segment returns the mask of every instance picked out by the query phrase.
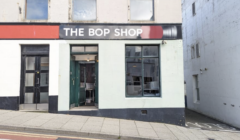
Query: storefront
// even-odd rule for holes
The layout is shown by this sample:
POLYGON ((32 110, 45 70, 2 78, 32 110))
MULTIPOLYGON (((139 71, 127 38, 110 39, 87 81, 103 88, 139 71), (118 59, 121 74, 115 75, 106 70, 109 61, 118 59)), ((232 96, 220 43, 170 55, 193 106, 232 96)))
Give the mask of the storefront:
POLYGON ((2 85, 0 96, 0 109, 4 109, 33 111, 47 111, 51 113, 60 113, 117 118, 132 119, 146 121, 163 122, 181 125, 185 124, 184 110, 183 56, 181 24, 151 25, 127 24, 42 24, 36 24, 0 25, 0 45, 1 49, 0 56, 0 61, 2 65, 0 84, 2 85))

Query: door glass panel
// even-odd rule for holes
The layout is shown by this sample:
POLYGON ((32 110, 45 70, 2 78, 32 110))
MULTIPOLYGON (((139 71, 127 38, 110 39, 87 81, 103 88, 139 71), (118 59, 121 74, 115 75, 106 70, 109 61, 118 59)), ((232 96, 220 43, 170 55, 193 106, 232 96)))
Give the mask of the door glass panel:
POLYGON ((35 70, 35 57, 26 57, 25 62, 26 60, 25 64, 26 62, 26 70, 35 70))
POLYGON ((85 78, 84 80, 85 76, 84 70, 85 72, 85 67, 81 66, 83 67, 80 67, 80 88, 84 88, 85 86, 85 78))
POLYGON ((40 67, 41 65, 41 70, 49 70, 49 57, 41 57, 41 62, 40 67))
POLYGON ((158 96, 160 95, 159 88, 160 87, 159 84, 159 62, 158 58, 145 58, 143 59, 144 69, 144 96, 158 96))
POLYGON ((141 51, 142 53, 141 46, 127 46, 126 49, 126 57, 141 57, 141 51))
POLYGON ((158 57, 158 51, 159 53, 158 49, 158 46, 143 46, 143 56, 154 57, 158 57))
POLYGON ((127 70, 126 77, 127 81, 126 85, 127 95, 130 96, 135 96, 142 95, 142 75, 141 77, 142 73, 142 62, 141 58, 128 58, 127 61, 127 70))
POLYGON ((88 52, 98 52, 98 47, 87 47, 89 46, 85 47, 87 53, 88 52))
POLYGON ((84 46, 78 46, 76 47, 72 47, 72 52, 84 52, 84 46))
POLYGON ((48 103, 48 92, 40 92, 40 103, 48 103))
POLYGON ((33 103, 34 101, 34 93, 25 93, 24 103, 33 103))
POLYGON ((26 73, 25 76, 25 86, 34 86, 34 85, 35 81, 34 83, 35 75, 34 73, 26 73))
POLYGON ((49 77, 48 73, 41 73, 40 76, 40 86, 48 86, 48 75, 49 77))

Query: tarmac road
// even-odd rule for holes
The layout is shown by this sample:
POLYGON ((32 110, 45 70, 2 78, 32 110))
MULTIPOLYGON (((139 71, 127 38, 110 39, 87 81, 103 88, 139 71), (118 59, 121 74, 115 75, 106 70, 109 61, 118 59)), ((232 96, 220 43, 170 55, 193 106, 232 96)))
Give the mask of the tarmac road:
POLYGON ((185 109, 185 114, 186 118, 185 122, 186 127, 198 129, 208 130, 223 131, 240 131, 240 130, 236 128, 221 122, 216 120, 203 115, 188 109, 185 109))

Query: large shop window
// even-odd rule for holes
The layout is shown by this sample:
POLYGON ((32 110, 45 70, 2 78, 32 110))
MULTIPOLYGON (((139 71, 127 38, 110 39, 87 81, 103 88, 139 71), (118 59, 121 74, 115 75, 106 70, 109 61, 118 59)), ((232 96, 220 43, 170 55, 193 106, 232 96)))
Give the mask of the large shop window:
POLYGON ((131 20, 140 20, 153 21, 154 19, 154 0, 130 0, 130 14, 131 20))
POLYGON ((26 0, 26 19, 29 20, 47 20, 48 18, 48 0, 26 0))
POLYGON ((160 73, 159 50, 159 46, 155 45, 157 46, 126 46, 126 52, 125 50, 126 60, 126 96, 129 97, 160 97, 160 73))
POLYGON ((79 21, 92 21, 96 20, 97 15, 96 6, 96 0, 73 0, 72 3, 73 3, 72 14, 72 19, 76 21, 76 20, 79 21))

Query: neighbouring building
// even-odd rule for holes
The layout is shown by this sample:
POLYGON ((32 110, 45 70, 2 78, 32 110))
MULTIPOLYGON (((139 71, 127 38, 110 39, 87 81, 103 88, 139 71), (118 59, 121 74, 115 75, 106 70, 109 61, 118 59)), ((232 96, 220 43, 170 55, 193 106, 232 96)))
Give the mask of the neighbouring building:
POLYGON ((61 113, 83 115, 98 116, 170 123, 184 126, 185 121, 184 108, 184 91, 183 60, 181 2, 180 0, 69 0, 2 0, 0 7, 0 61, 1 65, 0 76, 0 109, 46 111, 53 113, 61 113))
POLYGON ((240 128, 240 94, 239 90, 240 76, 240 67, 239 63, 240 57, 240 42, 239 38, 240 34, 240 0, 234 0, 228 1, 226 0, 182 0, 183 29, 184 63, 184 77, 186 84, 187 104, 187 108, 206 115, 231 125, 240 128))

